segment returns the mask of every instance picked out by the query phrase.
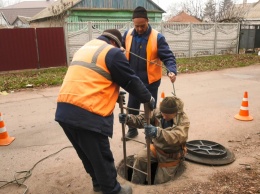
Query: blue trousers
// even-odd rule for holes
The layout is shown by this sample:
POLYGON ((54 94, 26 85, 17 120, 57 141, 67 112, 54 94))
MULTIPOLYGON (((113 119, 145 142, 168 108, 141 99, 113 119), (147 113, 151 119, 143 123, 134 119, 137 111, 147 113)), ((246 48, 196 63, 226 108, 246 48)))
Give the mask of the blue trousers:
MULTIPOLYGON (((129 94, 128 105, 126 105, 130 108, 137 109, 139 110, 140 109, 140 105, 141 105, 140 101, 133 96, 134 95, 129 94)), ((155 100, 155 106, 157 103, 158 87, 153 87, 151 88, 147 87, 147 88, 150 92, 155 100)), ((128 113, 131 114, 138 115, 139 113, 139 111, 129 110, 128 113)))
POLYGON ((82 162, 87 173, 91 176, 93 185, 95 187, 100 187, 104 194, 117 194, 121 189, 121 187, 117 180, 117 172, 114 164, 114 160, 113 155, 110 149, 110 145, 108 137, 96 132, 88 131, 90 130, 80 128, 63 123, 59 122, 65 133, 75 149, 78 155, 82 162))

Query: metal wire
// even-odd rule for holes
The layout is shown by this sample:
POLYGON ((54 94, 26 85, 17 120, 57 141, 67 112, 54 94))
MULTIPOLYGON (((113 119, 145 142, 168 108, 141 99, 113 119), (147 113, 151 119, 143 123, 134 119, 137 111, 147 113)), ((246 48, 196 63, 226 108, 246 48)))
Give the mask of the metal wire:
MULTIPOLYGON (((165 66, 159 64, 155 62, 150 61, 132 52, 127 50, 124 51, 128 52, 133 55, 139 58, 149 62, 152 64, 154 64, 161 67, 165 69, 169 72, 171 71, 165 66)), ((171 93, 175 96, 176 96, 175 87, 174 88, 174 83, 172 83, 173 87, 173 92, 171 93)))

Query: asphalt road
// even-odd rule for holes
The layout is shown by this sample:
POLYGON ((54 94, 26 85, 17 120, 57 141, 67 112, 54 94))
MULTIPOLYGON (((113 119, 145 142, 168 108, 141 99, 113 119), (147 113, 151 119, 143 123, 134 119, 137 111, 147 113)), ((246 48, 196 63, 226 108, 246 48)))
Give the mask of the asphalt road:
MULTIPOLYGON (((260 120, 260 64, 250 66, 241 68, 234 68, 218 71, 189 74, 179 74, 174 85, 176 95, 184 101, 184 109, 189 117, 191 124, 189 135, 189 140, 196 140, 201 139, 217 142, 235 152, 236 156, 236 161, 228 166, 234 168, 238 167, 240 163, 252 162, 256 159, 252 156, 260 151, 258 146, 250 152, 242 153, 235 149, 244 149, 238 143, 259 133, 260 120), (249 113, 255 120, 246 122, 234 119, 234 115, 238 114, 245 90, 248 91, 249 113)), ((54 116, 56 107, 56 98, 60 87, 53 87, 44 89, 30 89, 23 91, 11 93, 7 95, 0 95, 0 111, 3 115, 4 122, 9 135, 16 138, 9 146, 0 146, 0 179, 9 180, 13 180, 13 172, 29 169, 39 160, 57 151, 70 144, 60 127, 54 120, 54 116)), ((72 177, 75 168, 82 170, 81 164, 72 148, 71 150, 63 151, 53 158, 48 159, 37 166, 31 177, 26 181, 32 193, 43 193, 55 190, 50 180, 64 179, 64 176, 54 176, 55 169, 64 168, 69 168, 72 177), (45 174, 52 174, 51 178, 39 181, 45 174), (39 186, 41 189, 45 188, 44 192, 39 192, 39 186)), ((118 120, 118 114, 120 110, 117 103, 115 109, 114 135, 111 141, 111 148, 113 152, 116 165, 123 159, 121 136, 121 126, 118 120)), ((207 179, 208 174, 216 170, 211 168, 207 169, 208 173, 203 172, 206 166, 189 163, 187 168, 192 170, 185 173, 185 179, 191 179, 195 176, 202 180, 207 179)), ((164 75, 159 91, 159 101, 161 92, 165 92, 166 96, 172 95, 173 87, 168 78, 164 75)), ((144 145, 133 142, 127 142, 127 154, 132 155, 138 152, 144 145)), ((141 190, 147 193, 150 188, 134 185, 135 190, 141 190)), ((146 141, 141 129, 137 140, 146 141)), ((87 180, 85 187, 89 186, 90 182, 88 175, 82 175, 87 180)), ((125 181, 119 177, 121 183, 125 181)), ((65 186, 61 184, 60 187, 65 186)))

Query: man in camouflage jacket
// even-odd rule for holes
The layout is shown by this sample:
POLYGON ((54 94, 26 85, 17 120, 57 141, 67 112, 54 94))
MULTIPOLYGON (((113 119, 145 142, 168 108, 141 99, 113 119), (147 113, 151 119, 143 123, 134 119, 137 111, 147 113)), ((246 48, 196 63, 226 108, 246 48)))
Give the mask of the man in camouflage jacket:
MULTIPOLYGON (((159 109, 155 109, 152 113, 150 121, 151 125, 146 125, 145 115, 119 114, 119 119, 120 123, 125 123, 129 126, 139 128, 145 128, 145 132, 146 136, 150 137, 153 143, 150 145, 151 151, 151 162, 157 162, 158 166, 156 171, 154 180, 154 184, 164 183, 172 179, 176 173, 176 172, 186 153, 186 149, 185 144, 188 138, 188 132, 190 124, 189 120, 186 114, 183 109, 184 105, 181 99, 174 96, 165 97, 161 103, 159 109)), ((145 148, 136 155, 133 167, 142 171, 146 172, 147 168, 147 151, 145 148)), ((132 178, 131 182, 138 184, 144 184, 146 179, 146 175, 136 170, 133 170, 132 178)))

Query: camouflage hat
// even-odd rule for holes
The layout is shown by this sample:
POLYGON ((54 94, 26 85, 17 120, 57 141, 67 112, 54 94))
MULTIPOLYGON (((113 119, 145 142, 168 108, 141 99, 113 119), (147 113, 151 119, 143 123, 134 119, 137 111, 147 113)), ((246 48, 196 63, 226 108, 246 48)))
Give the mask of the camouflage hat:
POLYGON ((160 104, 160 110, 162 113, 169 114, 177 113, 178 110, 176 102, 174 98, 172 97, 165 97, 160 104))

